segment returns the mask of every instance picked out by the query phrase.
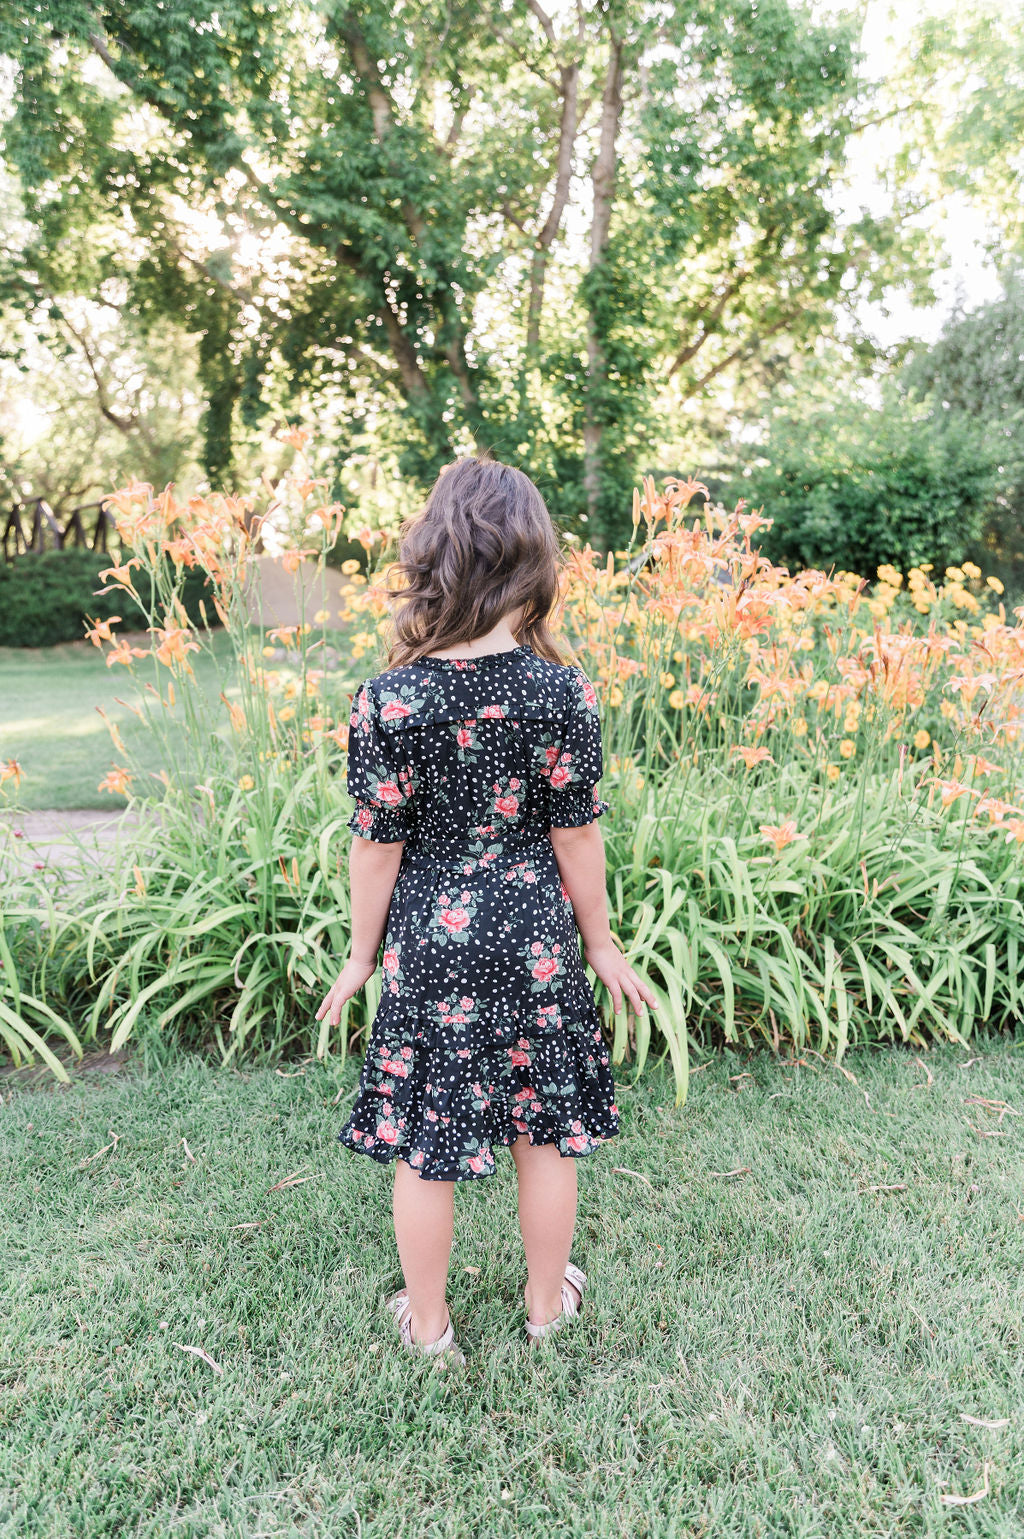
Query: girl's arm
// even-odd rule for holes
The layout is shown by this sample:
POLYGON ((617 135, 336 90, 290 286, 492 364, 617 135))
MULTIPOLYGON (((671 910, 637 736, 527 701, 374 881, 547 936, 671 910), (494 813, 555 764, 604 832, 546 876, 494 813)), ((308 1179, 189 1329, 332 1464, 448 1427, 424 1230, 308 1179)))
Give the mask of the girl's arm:
POLYGON ((379 949, 385 934, 390 905, 401 861, 404 841, 385 843, 354 836, 350 847, 349 862, 351 925, 349 958, 315 1014, 320 1021, 329 1013, 331 1025, 338 1026, 342 1007, 363 985, 376 969, 379 949))
POLYGON ((596 819, 590 823, 573 827, 550 827, 549 833, 561 877, 571 899, 577 926, 583 939, 585 960, 611 993, 615 1012, 620 1012, 624 994, 634 1014, 639 1014, 645 1002, 657 1010, 659 1002, 650 988, 631 968, 613 940, 608 915, 604 842, 596 819))

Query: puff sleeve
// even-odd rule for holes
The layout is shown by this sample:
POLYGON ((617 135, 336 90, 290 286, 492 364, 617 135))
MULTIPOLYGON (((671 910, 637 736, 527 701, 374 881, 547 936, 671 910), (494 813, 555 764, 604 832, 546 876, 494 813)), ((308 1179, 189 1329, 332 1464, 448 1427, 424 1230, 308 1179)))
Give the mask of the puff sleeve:
POLYGON ((353 834, 376 842, 391 843, 405 840, 413 828, 414 816, 410 803, 415 789, 415 772, 400 750, 400 738, 386 732, 381 721, 379 705, 367 681, 363 681, 353 697, 349 726, 347 762, 347 789, 356 806, 347 824, 353 834))
POLYGON ((575 827, 591 823, 610 809, 610 803, 598 797, 597 784, 603 773, 603 754, 598 702, 594 686, 582 670, 574 667, 571 671, 567 715, 561 726, 559 753, 549 772, 550 799, 550 822, 553 827, 575 827))

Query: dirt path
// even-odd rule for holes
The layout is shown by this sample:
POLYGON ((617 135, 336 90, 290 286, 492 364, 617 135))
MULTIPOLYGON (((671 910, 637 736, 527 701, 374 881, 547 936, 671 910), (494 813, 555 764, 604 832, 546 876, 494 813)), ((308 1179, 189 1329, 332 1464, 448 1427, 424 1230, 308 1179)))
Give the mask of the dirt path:
POLYGON ((120 838, 129 838, 138 821, 137 815, 127 810, 108 812, 97 810, 12 811, 3 808, 0 812, 0 878, 42 867, 61 868, 83 862, 101 862, 115 850, 120 838))

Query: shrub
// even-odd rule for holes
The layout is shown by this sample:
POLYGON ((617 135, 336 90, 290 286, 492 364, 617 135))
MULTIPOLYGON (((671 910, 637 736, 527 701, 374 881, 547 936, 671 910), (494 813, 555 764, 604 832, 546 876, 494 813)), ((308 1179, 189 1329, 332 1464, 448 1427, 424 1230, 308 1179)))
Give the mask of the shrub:
MULTIPOLYGON (((155 576, 147 571, 141 575, 138 587, 139 599, 117 586, 105 592, 96 591, 109 585, 99 575, 115 565, 117 557, 80 548, 24 554, 0 566, 0 646, 39 647, 83 639, 88 617, 108 621, 120 616, 113 629, 141 630, 146 624, 146 611, 152 607, 155 576)), ((218 624, 212 605, 213 590, 205 573, 197 568, 184 572, 180 596, 192 625, 202 624, 200 601, 205 601, 209 624, 218 624)))
POLYGON ((965 412, 937 415, 931 401, 916 401, 890 390, 878 408, 851 402, 792 418, 781 416, 773 423, 763 454, 767 462, 746 477, 744 495, 752 508, 763 505, 773 524, 762 536, 762 547, 771 560, 797 568, 837 569, 872 574, 883 563, 905 569, 928 561, 940 566, 959 562, 978 544, 991 498, 994 469, 992 447, 965 412))

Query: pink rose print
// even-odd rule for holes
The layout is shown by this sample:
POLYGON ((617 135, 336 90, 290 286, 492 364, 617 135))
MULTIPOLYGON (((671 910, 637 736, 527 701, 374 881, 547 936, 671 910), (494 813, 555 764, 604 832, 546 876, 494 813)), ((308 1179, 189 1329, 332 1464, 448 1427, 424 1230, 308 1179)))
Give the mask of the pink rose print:
POLYGON ((539 981, 547 982, 558 973, 560 964, 554 957, 540 957, 532 969, 532 976, 539 981))
POLYGON ((374 813, 372 808, 361 806, 357 808, 356 816, 359 828, 368 830, 372 828, 374 820, 374 813))
POLYGON ((409 1163, 412 1167, 417 1168, 422 1167, 424 1160, 424 1152, 421 1150, 417 1150, 410 1156, 409 1163))
POLYGON ((463 726, 456 734, 456 740, 459 746, 464 748, 472 745, 473 741, 472 732, 463 726))
POLYGON ((495 704, 484 707, 481 713, 481 718, 504 718, 507 714, 500 705, 495 704))
POLYGON ((467 1010, 472 1008, 475 1000, 471 997, 461 997, 459 1002, 462 1008, 467 1010))
POLYGON ((520 1038, 516 1046, 507 1050, 508 1056, 512 1064, 517 1067, 524 1067, 529 1065, 531 1061, 528 1051, 529 1043, 527 1039, 520 1038))
POLYGON ((377 793, 377 798, 387 806, 392 808, 400 805, 403 799, 403 794, 394 780, 388 780, 379 782, 377 793))
POLYGON ((470 1055, 470 1048, 461 1048, 457 1050, 457 1055, 461 1058, 468 1058, 470 1055))
POLYGON ((596 692, 591 682, 584 678, 580 678, 580 685, 584 699, 588 708, 592 710, 596 709, 598 704, 596 692))
POLYGON ((470 917, 466 909, 462 907, 444 910, 441 914, 441 921, 450 932, 459 932, 465 930, 470 921, 470 917))
POLYGON ((384 951, 382 962, 384 971, 393 974, 397 973, 399 964, 397 951, 392 948, 384 951))
POLYGON ((544 751, 545 753, 546 766, 549 770, 554 768, 558 761, 560 752, 558 745, 547 745, 544 751))
POLYGON ((408 717, 411 713, 410 707, 396 700, 388 702, 381 707, 380 716, 382 720, 387 721, 408 717))
POLYGON ((475 1173, 482 1173, 484 1168, 484 1161, 482 1156, 478 1154, 474 1156, 470 1156, 468 1160, 469 1169, 475 1173))
POLYGON ((386 1123, 382 1123, 377 1128, 377 1137, 383 1142, 391 1146, 397 1143, 399 1139, 399 1134, 397 1129, 393 1126, 386 1123))
POLYGON ((581 1153, 587 1150, 591 1141, 586 1135, 575 1135, 567 1138, 566 1142, 569 1149, 581 1153))
POLYGON ((531 945, 530 950, 534 956, 539 956, 543 951, 543 944, 539 941, 534 941, 531 945))
MULTIPOLYGON (((550 778, 551 786, 555 789, 560 789, 569 784, 572 778, 571 772, 565 763, 561 763, 552 770, 550 778)), ((568 754, 564 758, 569 759, 568 754)))

